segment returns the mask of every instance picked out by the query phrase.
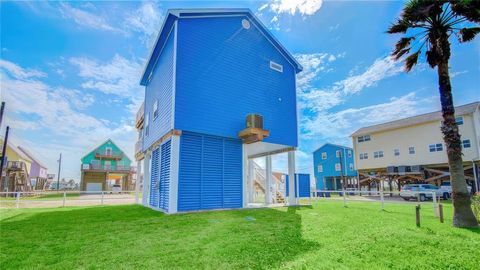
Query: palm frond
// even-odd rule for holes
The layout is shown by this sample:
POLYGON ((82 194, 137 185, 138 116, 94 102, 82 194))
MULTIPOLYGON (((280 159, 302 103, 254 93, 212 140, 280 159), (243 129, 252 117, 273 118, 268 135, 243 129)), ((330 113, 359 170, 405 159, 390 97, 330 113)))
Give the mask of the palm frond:
POLYGON ((460 35, 459 40, 461 42, 467 42, 473 40, 475 37, 480 31, 480 27, 473 27, 469 28, 464 28, 460 29, 459 34, 460 35))
POLYGON ((418 50, 418 51, 412 54, 405 59, 405 71, 407 72, 411 71, 411 70, 417 63, 420 52, 420 50, 418 50))
POLYGON ((393 24, 388 28, 387 33, 391 34, 400 33, 406 33, 406 32, 411 26, 411 25, 408 21, 404 20, 398 20, 397 22, 393 24))
POLYGON ((476 0, 450 0, 451 8, 454 14, 459 17, 464 17, 468 19, 469 21, 473 22, 480 23, 480 1, 476 0))
POLYGON ((409 46, 410 46, 411 41, 412 41, 416 38, 414 37, 403 37, 397 42, 395 46, 395 50, 393 51, 392 55, 396 55, 397 54, 401 51, 405 49, 409 46))

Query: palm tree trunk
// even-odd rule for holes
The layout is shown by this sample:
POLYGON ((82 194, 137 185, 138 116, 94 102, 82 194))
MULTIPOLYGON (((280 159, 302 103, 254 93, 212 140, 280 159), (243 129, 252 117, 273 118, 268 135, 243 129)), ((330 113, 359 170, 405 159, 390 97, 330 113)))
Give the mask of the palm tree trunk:
POLYGON ((438 63, 439 90, 441 101, 443 120, 441 129, 443 134, 447 152, 450 174, 450 178, 452 189, 452 197, 454 210, 453 223, 454 227, 477 227, 478 223, 472 211, 470 195, 468 191, 463 168, 462 152, 460 136, 455 119, 455 113, 453 103, 448 66, 448 60, 443 60, 438 63))

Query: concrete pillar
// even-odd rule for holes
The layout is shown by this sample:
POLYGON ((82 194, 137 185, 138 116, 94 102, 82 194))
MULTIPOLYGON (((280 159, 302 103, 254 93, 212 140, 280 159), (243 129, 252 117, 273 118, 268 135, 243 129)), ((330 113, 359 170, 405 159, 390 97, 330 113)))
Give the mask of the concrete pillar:
POLYGON ((272 191, 271 193, 272 187, 272 160, 270 155, 268 155, 265 157, 266 165, 266 170, 265 180, 266 178, 265 185, 265 204, 267 205, 272 203, 272 191))
POLYGON ((151 152, 147 152, 145 155, 144 160, 144 167, 143 165, 144 171, 144 175, 143 180, 144 178, 143 190, 142 203, 144 206, 148 206, 149 204, 150 184, 150 168, 151 152))
POLYGON ((288 202, 289 200, 289 205, 295 205, 297 204, 297 200, 294 195, 295 193, 294 187, 295 183, 295 153, 294 151, 290 151, 289 153, 288 151, 288 165, 289 185, 289 195, 288 202))
POLYGON ((247 183, 248 181, 248 202, 250 203, 254 203, 254 189, 255 191, 254 184, 254 168, 253 161, 252 159, 248 159, 247 163, 248 169, 248 175, 247 173, 248 178, 247 183))
POLYGON ((135 185, 135 204, 138 204, 139 202, 140 183, 141 180, 142 166, 141 167, 142 163, 140 159, 139 161, 138 159, 137 164, 136 180, 135 185))

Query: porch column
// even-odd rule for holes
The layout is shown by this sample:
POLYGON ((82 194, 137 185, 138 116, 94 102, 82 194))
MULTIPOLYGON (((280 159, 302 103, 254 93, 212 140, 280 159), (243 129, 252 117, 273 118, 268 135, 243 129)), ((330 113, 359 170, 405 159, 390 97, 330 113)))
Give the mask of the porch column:
POLYGON ((265 157, 266 159, 266 164, 265 189, 265 204, 268 205, 272 203, 272 196, 271 192, 272 180, 272 162, 270 154, 265 157))
POLYGON ((141 160, 138 160, 137 163, 136 181, 135 184, 135 204, 137 204, 139 203, 139 199, 140 183, 142 168, 142 164, 141 160))
POLYGON ((289 151, 288 154, 288 161, 289 189, 289 197, 288 199, 289 205, 295 205, 297 204, 297 200, 295 197, 295 188, 294 190, 295 182, 295 151, 289 151))
POLYGON ((147 152, 146 154, 145 152, 144 163, 144 167, 143 165, 144 171, 144 178, 143 176, 144 181, 143 186, 142 203, 145 207, 149 205, 149 197, 150 191, 149 193, 150 187, 150 166, 151 152, 147 152))
POLYGON ((248 174, 247 172, 248 180, 247 178, 248 186, 248 203, 254 203, 254 168, 253 161, 252 159, 248 159, 247 163, 248 169, 248 174))

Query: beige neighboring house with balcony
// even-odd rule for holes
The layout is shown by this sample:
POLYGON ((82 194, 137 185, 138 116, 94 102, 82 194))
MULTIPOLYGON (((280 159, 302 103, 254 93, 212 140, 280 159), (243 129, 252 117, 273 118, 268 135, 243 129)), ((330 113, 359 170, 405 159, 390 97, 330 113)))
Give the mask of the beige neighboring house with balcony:
POLYGON ((135 160, 137 161, 137 165, 136 182, 135 190, 138 191, 142 190, 143 186, 143 175, 142 162, 144 158, 144 154, 142 150, 143 144, 144 121, 144 103, 142 103, 139 109, 136 114, 135 124, 138 134, 137 140, 135 144, 135 160))
MULTIPOLYGON (((438 111, 362 128, 351 134, 355 156, 355 162, 360 178, 360 184, 369 186, 373 182, 378 182, 382 180, 388 180, 390 184, 395 181, 399 187, 402 183, 417 182, 424 182, 439 184, 443 181, 449 181, 449 176, 448 162, 445 145, 440 128, 442 119, 441 111, 438 111)), ((455 108, 456 120, 461 134, 464 169, 467 181, 474 189, 478 190, 480 146, 480 102, 469 103, 455 108)))

